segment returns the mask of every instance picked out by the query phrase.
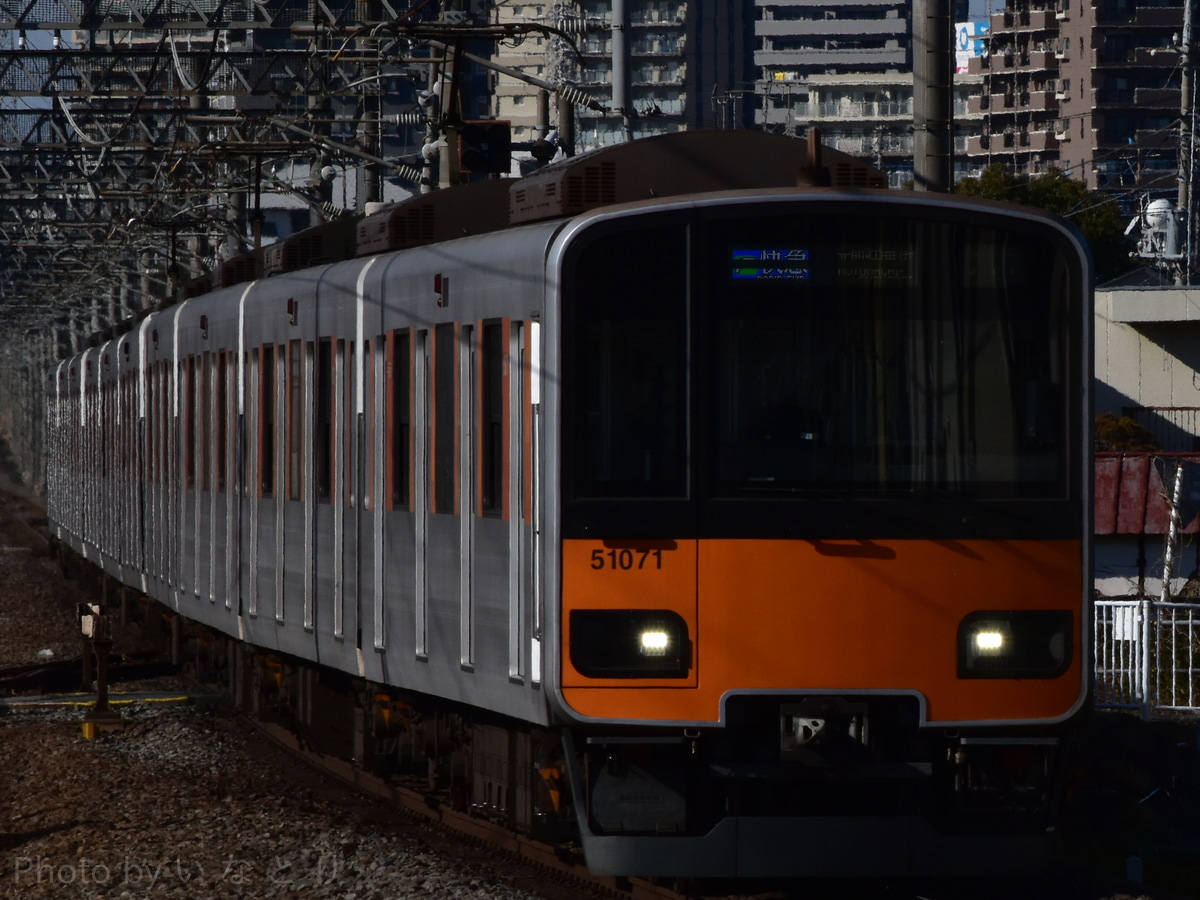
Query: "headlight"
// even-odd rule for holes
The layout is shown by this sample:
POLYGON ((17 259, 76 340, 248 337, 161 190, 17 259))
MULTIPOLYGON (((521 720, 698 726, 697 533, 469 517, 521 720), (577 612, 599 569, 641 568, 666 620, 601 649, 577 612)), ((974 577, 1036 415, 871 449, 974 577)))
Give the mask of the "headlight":
POLYGON ((980 611, 971 613, 962 620, 958 629, 958 677, 963 678, 1056 678, 1068 669, 1072 656, 1072 612, 1060 610, 1021 610, 1017 611, 980 611))
POLYGON ((691 647, 686 623, 679 614, 666 610, 572 610, 570 614, 570 659, 575 669, 586 677, 599 678, 685 678, 690 667, 691 647))

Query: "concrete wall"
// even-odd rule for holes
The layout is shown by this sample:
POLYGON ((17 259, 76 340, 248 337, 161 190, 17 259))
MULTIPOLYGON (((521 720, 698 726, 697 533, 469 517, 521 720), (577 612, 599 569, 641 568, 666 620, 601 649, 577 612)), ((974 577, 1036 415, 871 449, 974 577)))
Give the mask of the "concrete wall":
POLYGON ((1181 288, 1129 289, 1096 292, 1094 411, 1120 414, 1123 407, 1200 407, 1200 287, 1181 288))

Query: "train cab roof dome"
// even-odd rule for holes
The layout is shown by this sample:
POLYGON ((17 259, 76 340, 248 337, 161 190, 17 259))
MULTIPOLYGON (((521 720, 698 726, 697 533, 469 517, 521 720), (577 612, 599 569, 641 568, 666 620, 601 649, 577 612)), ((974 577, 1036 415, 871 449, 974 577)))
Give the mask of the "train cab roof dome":
POLYGON ((656 136, 600 149, 568 160, 521 179, 512 185, 510 221, 515 224, 577 214, 597 207, 626 202, 711 191, 814 186, 887 188, 886 176, 867 163, 821 145, 814 131, 807 141, 776 134, 752 131, 692 131, 656 136))

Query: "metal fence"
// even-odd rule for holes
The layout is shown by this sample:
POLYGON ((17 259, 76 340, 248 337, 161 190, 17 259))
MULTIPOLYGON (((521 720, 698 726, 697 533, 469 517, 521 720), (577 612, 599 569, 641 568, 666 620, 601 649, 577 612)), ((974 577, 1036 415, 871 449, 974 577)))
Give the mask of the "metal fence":
POLYGON ((1200 604, 1146 600, 1108 600, 1095 602, 1093 658, 1096 706, 1102 708, 1140 709, 1146 717, 1156 713, 1200 713, 1200 604))

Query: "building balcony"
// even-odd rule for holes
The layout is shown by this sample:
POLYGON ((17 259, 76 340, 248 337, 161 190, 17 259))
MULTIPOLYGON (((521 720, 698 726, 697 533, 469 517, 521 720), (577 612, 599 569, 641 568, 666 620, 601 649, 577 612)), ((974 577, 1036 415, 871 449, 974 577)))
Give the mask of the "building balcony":
POLYGON ((671 15, 661 10, 647 10, 639 17, 630 22, 631 27, 636 29, 649 28, 682 28, 685 24, 683 15, 671 15))
POLYGON ((1125 129, 1100 127, 1096 132, 1096 144, 1099 149, 1119 149, 1127 151, 1135 150, 1162 150, 1174 152, 1179 138, 1168 131, 1156 131, 1138 130, 1131 135, 1125 129))
POLYGON ((1035 131, 1027 133, 1021 136, 1027 139, 1027 145, 1030 150, 1039 151, 1057 150, 1060 142, 1054 133, 1046 131, 1035 131))
POLYGON ((1027 101, 1026 105, 1028 109, 1043 111, 1058 111, 1060 104, 1059 99, 1055 93, 1051 91, 1031 91, 1027 96, 1027 101))
POLYGON ((1096 20, 1098 25, 1112 26, 1116 25, 1138 27, 1169 28, 1177 29, 1182 26, 1183 16, 1182 6, 1172 7, 1145 7, 1135 8, 1101 5, 1096 8, 1096 20))
POLYGON ((1135 93, 1133 89, 1117 89, 1105 88, 1094 91, 1095 102, 1097 106, 1110 107, 1119 107, 1133 105, 1135 93))
POLYGON ((1022 30, 1028 29, 1033 30, 1046 30, 1057 27, 1054 11, 1049 9, 1041 10, 1025 10, 1018 13, 1015 18, 1015 27, 1022 30))
POLYGON ((984 135, 968 136, 966 149, 967 155, 981 155, 996 152, 1003 149, 1003 141, 1004 135, 984 135))
POLYGON ((1167 48, 1136 48, 1122 51, 1110 49, 1106 47, 1099 52, 1097 59, 1099 66, 1105 68, 1113 68, 1150 67, 1170 70, 1178 64, 1179 55, 1175 50, 1167 48))
POLYGON ((754 65, 763 68, 781 68, 800 65, 809 66, 837 67, 845 72, 864 71, 864 67, 898 66, 905 64, 906 52, 903 48, 850 48, 822 50, 815 49, 799 50, 762 50, 754 52, 754 65))
POLYGON ((646 58, 663 58, 682 57, 685 51, 682 44, 654 43, 643 42, 630 45, 630 56, 637 59, 646 58))
POLYGON ((1153 108, 1160 107, 1178 110, 1180 102, 1180 93, 1178 89, 1137 88, 1134 92, 1134 102, 1136 106, 1153 108))
POLYGON ((913 107, 911 98, 902 101, 862 102, 828 101, 809 105, 815 120, 823 122, 836 121, 859 121, 877 119, 883 120, 896 119, 906 121, 911 120, 913 107))
POLYGON ((1183 10, 1181 5, 1180 7, 1139 7, 1136 11, 1133 24, 1138 27, 1169 28, 1173 29, 1182 27, 1183 17, 1183 10))
POLYGON ((906 20, 898 18, 888 19, 860 19, 849 15, 838 18, 794 20, 764 20, 755 23, 755 35, 762 38, 775 38, 826 37, 836 39, 864 39, 868 37, 896 38, 908 35, 908 25, 906 20))
POLYGON ((1040 51, 1031 51, 1029 54, 1029 66, 1033 69, 1049 69, 1053 70, 1058 68, 1058 57, 1051 51, 1040 51))
POLYGON ((978 57, 972 57, 968 59, 968 74, 977 75, 983 74, 990 71, 990 56, 980 56, 978 57))

